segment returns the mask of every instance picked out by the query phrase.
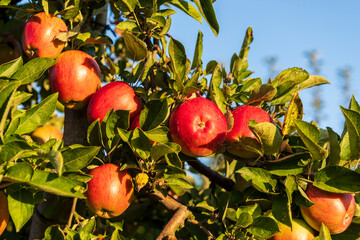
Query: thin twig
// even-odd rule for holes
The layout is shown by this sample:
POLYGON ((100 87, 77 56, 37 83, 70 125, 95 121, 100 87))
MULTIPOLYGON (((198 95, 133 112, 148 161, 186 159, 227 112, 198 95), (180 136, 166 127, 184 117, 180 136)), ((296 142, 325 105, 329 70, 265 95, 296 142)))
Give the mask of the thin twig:
POLYGON ((67 225, 68 228, 72 227, 71 226, 72 221, 73 217, 75 211, 78 198, 74 198, 73 201, 73 203, 69 218, 67 225))
POLYGON ((232 191, 234 189, 234 185, 235 185, 234 181, 225 177, 221 175, 216 171, 205 165, 198 160, 196 159, 191 159, 187 160, 186 160, 188 164, 200 173, 206 176, 210 181, 215 183, 221 187, 228 191, 232 191))
POLYGON ((205 227, 198 221, 194 219, 189 219, 187 220, 190 224, 191 223, 198 226, 208 237, 208 239, 216 239, 214 235, 205 227))

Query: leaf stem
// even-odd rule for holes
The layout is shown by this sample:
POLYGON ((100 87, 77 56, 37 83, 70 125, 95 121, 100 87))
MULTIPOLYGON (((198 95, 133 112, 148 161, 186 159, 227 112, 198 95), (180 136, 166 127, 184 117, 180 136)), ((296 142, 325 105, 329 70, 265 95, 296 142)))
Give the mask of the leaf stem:
POLYGON ((71 226, 72 221, 76 207, 77 202, 78 198, 74 198, 73 201, 73 202, 69 218, 67 225, 68 228, 72 227, 71 226))

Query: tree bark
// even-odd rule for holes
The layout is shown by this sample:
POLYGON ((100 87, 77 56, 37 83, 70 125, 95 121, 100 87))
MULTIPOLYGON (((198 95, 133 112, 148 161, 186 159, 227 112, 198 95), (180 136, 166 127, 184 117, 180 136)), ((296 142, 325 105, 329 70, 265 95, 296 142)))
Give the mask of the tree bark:
MULTIPOLYGON (((87 133, 88 123, 86 113, 86 108, 81 110, 74 110, 65 108, 65 113, 64 132, 63 137, 64 145, 66 146, 74 144, 78 144, 87 145, 87 133)), ((43 197, 47 200, 38 205, 35 210, 32 218, 32 222, 29 236, 29 240, 40 239, 44 237, 45 230, 50 226, 59 222, 56 215, 54 218, 46 218, 46 209, 48 209, 50 205, 54 203, 54 201, 58 201, 58 197, 54 195, 45 192, 43 197)), ((66 211, 70 214, 71 209, 71 205, 69 206, 61 206, 61 209, 66 211)))

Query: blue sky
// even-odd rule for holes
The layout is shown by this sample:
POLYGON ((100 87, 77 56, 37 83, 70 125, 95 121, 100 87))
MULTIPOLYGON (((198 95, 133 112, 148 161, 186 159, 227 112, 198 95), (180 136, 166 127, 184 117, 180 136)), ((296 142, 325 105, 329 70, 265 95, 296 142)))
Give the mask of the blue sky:
MULTIPOLYGON (((216 38, 205 21, 201 24, 180 11, 172 17, 172 26, 169 33, 184 44, 188 58, 192 60, 198 30, 202 31, 204 35, 203 61, 204 65, 212 59, 224 64, 228 71, 232 53, 239 53, 245 32, 248 27, 253 26, 254 38, 248 57, 249 69, 255 72, 251 77, 261 77, 264 83, 268 78, 269 72, 264 59, 268 57, 277 57, 276 72, 292 67, 301 67, 312 73, 308 60, 305 56, 305 52, 315 50, 321 54, 321 75, 330 81, 331 85, 321 86, 320 89, 323 102, 322 119, 319 125, 323 128, 328 126, 334 129, 337 133, 341 134, 344 118, 338 105, 347 106, 348 104, 341 89, 341 79, 338 74, 339 69, 347 66, 351 67, 351 86, 350 93, 355 95, 356 99, 360 102, 359 82, 360 78, 360 65, 359 61, 360 49, 360 17, 358 13, 360 6, 360 1, 354 0, 341 1, 309 0, 294 1, 276 0, 255 0, 251 1, 231 0, 217 0, 214 5, 220 27, 220 34, 216 38)), ((313 120, 314 110, 311 106, 313 91, 309 89, 299 93, 304 106, 304 120, 309 121, 313 120)))

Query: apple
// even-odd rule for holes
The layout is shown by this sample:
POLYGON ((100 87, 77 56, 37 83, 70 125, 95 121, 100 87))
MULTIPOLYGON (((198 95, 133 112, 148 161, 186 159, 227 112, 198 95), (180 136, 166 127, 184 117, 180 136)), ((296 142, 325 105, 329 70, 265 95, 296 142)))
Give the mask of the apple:
POLYGON ((129 206, 131 202, 133 197, 134 189, 133 185, 132 178, 129 173, 125 170, 120 171, 120 167, 114 164, 109 163, 102 165, 91 170, 89 174, 93 176, 91 180, 88 183, 88 188, 86 194, 87 197, 86 202, 89 208, 97 215, 104 218, 110 218, 118 216, 122 214, 129 206))
POLYGON ((66 108, 81 109, 85 107, 93 94, 99 89, 101 82, 100 78, 101 74, 99 66, 93 57, 86 53, 78 50, 69 50, 60 54, 55 65, 49 69, 49 81, 52 92, 58 92, 58 99, 66 108))
POLYGON ((52 125, 46 125, 48 126, 43 126, 39 127, 32 132, 31 136, 34 141, 39 143, 43 144, 49 140, 49 139, 54 138, 58 140, 62 139, 63 135, 61 131, 59 129, 52 125))
POLYGON ((29 58, 46 57, 54 59, 60 54, 64 47, 66 43, 54 38, 60 33, 68 31, 67 27, 64 21, 52 14, 47 14, 44 12, 40 12, 30 17, 26 23, 23 31, 22 42, 22 46, 24 51, 29 58))
POLYGON ((269 238, 269 240, 311 240, 315 238, 315 231, 309 226, 307 224, 304 220, 300 219, 293 219, 292 222, 292 229, 286 225, 279 223, 278 224, 280 232, 274 235, 273 237, 269 238))
POLYGON ((130 110, 130 121, 132 121, 140 112, 143 107, 141 100, 137 96, 131 86, 124 82, 112 82, 107 84, 101 88, 91 97, 87 110, 87 115, 89 122, 92 122, 99 118, 101 122, 109 110, 113 109, 116 110, 130 110))
POLYGON ((3 233, 7 226, 9 219, 9 214, 8 203, 7 198, 5 194, 1 189, 0 191, 0 235, 3 233))
POLYGON ((205 157, 217 152, 222 145, 225 139, 227 131, 227 122, 224 115, 214 102, 202 97, 197 97, 185 101, 178 105, 172 113, 171 112, 169 123, 170 134, 173 141, 181 146, 183 153, 189 156, 196 157, 205 157))
POLYGON ((129 130, 135 130, 136 127, 139 127, 140 129, 140 112, 139 114, 135 116, 135 117, 131 122, 129 130))
POLYGON ((269 122, 273 123, 272 119, 267 112, 260 108, 249 105, 242 105, 232 110, 232 114, 234 119, 233 127, 227 134, 225 141, 228 146, 227 150, 229 153, 242 158, 247 159, 257 158, 259 154, 245 149, 247 145, 254 147, 261 146, 258 140, 254 134, 248 126, 248 121, 253 120, 258 123, 265 122, 269 122))
POLYGON ((18 40, 17 40, 12 36, 8 36, 0 41, 0 65, 4 63, 8 62, 20 57, 22 54, 22 50, 21 45, 18 40))
POLYGON ((353 194, 347 193, 335 193, 322 190, 312 185, 309 185, 306 191, 307 197, 315 204, 310 207, 300 206, 301 213, 306 222, 315 230, 319 231, 323 222, 329 230, 331 234, 338 234, 343 232, 347 229, 351 222, 354 215, 356 206, 355 201, 353 194))

